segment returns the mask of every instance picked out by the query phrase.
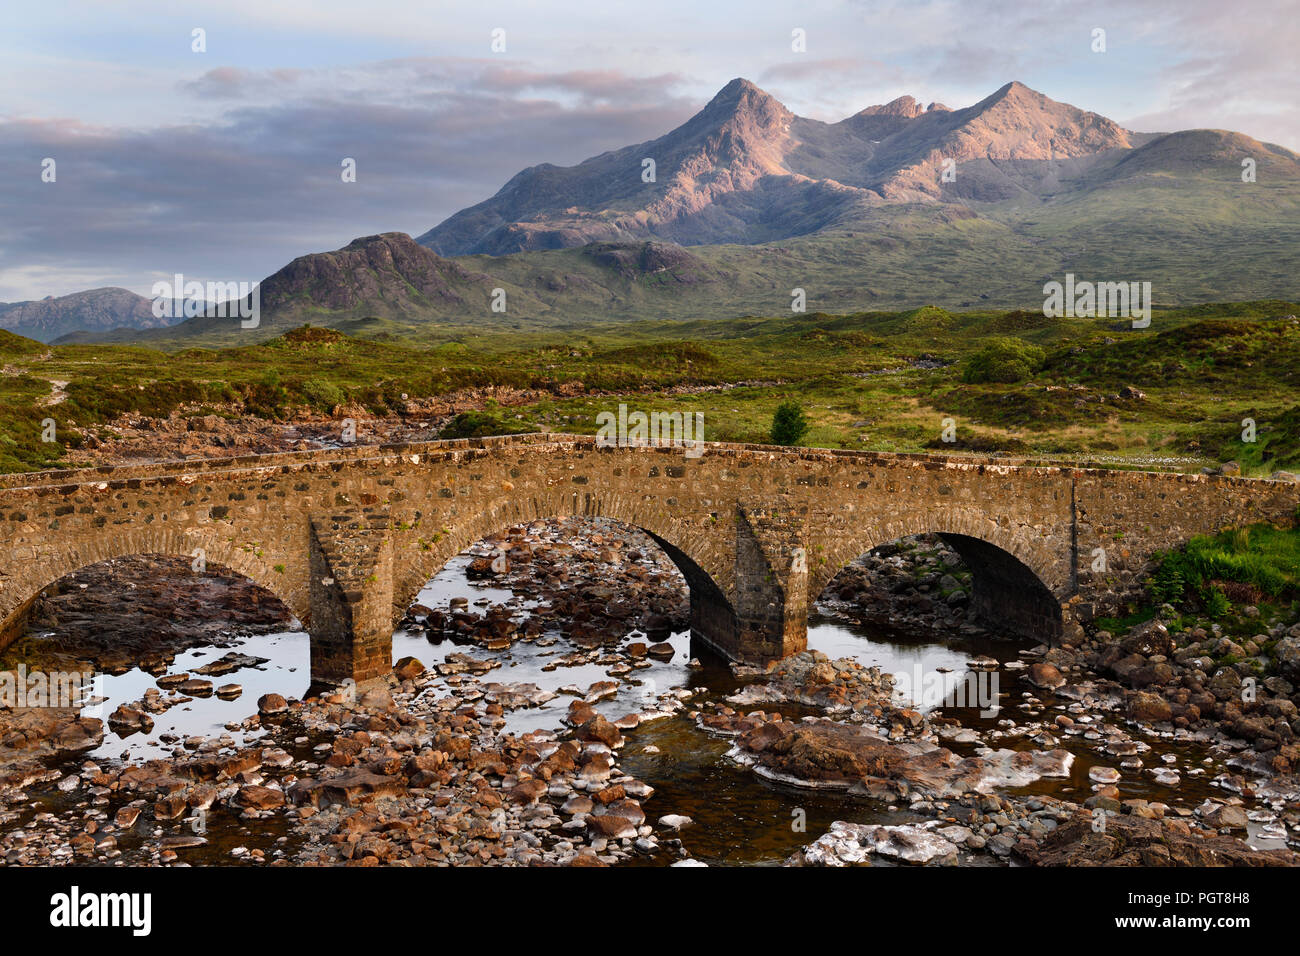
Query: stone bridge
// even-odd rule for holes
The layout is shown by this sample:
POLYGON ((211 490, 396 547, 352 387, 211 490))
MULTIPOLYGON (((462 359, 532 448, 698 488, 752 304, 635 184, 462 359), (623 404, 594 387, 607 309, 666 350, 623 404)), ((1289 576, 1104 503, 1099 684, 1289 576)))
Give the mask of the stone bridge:
POLYGON ((1048 641, 1075 631, 1105 598, 1128 585, 1152 554, 1196 534, 1262 521, 1289 521, 1300 506, 1300 484, 1239 478, 1072 467, 1022 461, 800 449, 706 443, 697 458, 676 447, 598 447, 593 437, 539 434, 469 441, 464 440, 0 476, 0 646, 13 638, 42 589, 79 568, 115 557, 149 553, 196 556, 246 576, 281 597, 310 633, 314 682, 367 681, 389 671, 392 627, 430 578, 464 548, 507 525, 555 516, 578 515, 611 518, 649 533, 681 569, 690 587, 692 634, 731 659, 762 662, 803 650, 810 603, 843 566, 870 549, 919 532, 939 532, 972 568, 972 599, 978 612, 1005 628, 1048 641))

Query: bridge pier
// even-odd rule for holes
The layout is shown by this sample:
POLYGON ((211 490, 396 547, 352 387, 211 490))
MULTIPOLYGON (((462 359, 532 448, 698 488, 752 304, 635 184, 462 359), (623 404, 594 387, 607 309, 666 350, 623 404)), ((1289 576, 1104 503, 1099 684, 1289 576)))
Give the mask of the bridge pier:
POLYGON ((313 516, 310 520, 310 638, 311 680, 313 688, 335 686, 351 681, 359 685, 384 677, 392 668, 393 549, 387 530, 368 526, 360 516, 345 515, 313 516))
POLYGON ((807 646, 808 588, 808 560, 802 523, 792 508, 779 506, 772 508, 736 507, 735 601, 730 603, 714 588, 691 586, 691 633, 730 660, 753 664, 767 664, 803 651, 807 646))
POLYGON ((802 612, 793 611, 790 606, 782 601, 778 591, 754 592, 741 610, 733 609, 725 600, 720 602, 711 593, 692 590, 690 605, 691 635, 728 660, 751 664, 767 664, 801 652, 807 648, 806 604, 802 612))

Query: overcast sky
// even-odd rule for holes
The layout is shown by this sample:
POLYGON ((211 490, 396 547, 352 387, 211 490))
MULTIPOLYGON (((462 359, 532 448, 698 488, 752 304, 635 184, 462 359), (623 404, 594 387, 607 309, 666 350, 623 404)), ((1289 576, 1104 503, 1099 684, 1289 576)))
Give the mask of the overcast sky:
POLYGON ((601 151, 657 137, 690 116, 733 76, 749 77, 801 115, 832 121, 906 93, 956 108, 972 104, 1011 79, 1142 132, 1216 126, 1300 150, 1295 55, 1300 46, 1295 4, 1280 0, 1104 0, 1090 3, 824 0, 680 0, 573 2, 342 0, 270 0, 70 2, 44 0, 0 6, 0 302, 116 284, 147 295, 154 280, 179 272, 199 281, 258 281, 298 255, 337 248, 358 236, 393 230, 418 235, 465 206, 488 197, 521 168, 543 162, 570 165, 601 151), (357 183, 341 182, 342 158, 357 160, 357 183), (806 53, 790 49, 794 29, 806 31, 806 53), (1105 29, 1106 53, 1092 52, 1095 28, 1105 29), (55 159, 55 183, 41 181, 45 158, 55 159), (492 52, 492 31, 505 30, 505 52, 492 52), (194 29, 205 30, 206 52, 192 50, 194 29))

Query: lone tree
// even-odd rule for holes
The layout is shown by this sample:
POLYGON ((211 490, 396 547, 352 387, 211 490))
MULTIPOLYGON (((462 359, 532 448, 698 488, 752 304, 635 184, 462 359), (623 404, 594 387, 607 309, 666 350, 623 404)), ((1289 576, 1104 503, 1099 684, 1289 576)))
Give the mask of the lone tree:
POLYGON ((773 444, 788 446, 797 444, 809 430, 809 423, 800 405, 791 399, 778 405, 773 417, 770 433, 773 444))

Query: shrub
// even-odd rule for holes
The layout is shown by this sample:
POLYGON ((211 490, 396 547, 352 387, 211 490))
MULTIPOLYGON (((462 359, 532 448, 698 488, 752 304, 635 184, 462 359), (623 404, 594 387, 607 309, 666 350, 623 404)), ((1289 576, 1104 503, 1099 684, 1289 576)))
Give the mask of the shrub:
POLYGON ((489 411, 470 411, 459 414, 439 431, 439 439, 472 438, 500 435, 514 434, 533 430, 533 426, 517 422, 513 423, 504 421, 497 415, 489 411))
POLYGON ((983 348, 968 358, 963 373, 963 381, 971 384, 988 383, 1011 383, 1021 381, 1028 378, 1042 367, 1045 360, 1045 353, 1040 347, 1016 338, 995 338, 988 341, 983 348))
POLYGON ((774 414, 770 431, 771 440, 775 444, 788 446, 797 444, 808 432, 810 425, 800 405, 791 399, 779 404, 774 414))
POLYGON ((1246 528, 1232 529, 1219 534, 1193 537, 1183 548, 1160 555, 1158 568, 1148 583, 1148 590, 1157 601, 1168 603, 1197 602, 1213 616, 1222 616, 1231 609, 1230 593, 1240 600, 1258 595, 1271 600, 1286 599, 1300 592, 1300 529, 1279 529, 1263 523, 1246 528))
POLYGON ((327 412, 331 411, 335 407, 345 403, 346 397, 342 389, 333 383, 318 379, 309 379, 302 384, 301 393, 310 404, 327 412))

